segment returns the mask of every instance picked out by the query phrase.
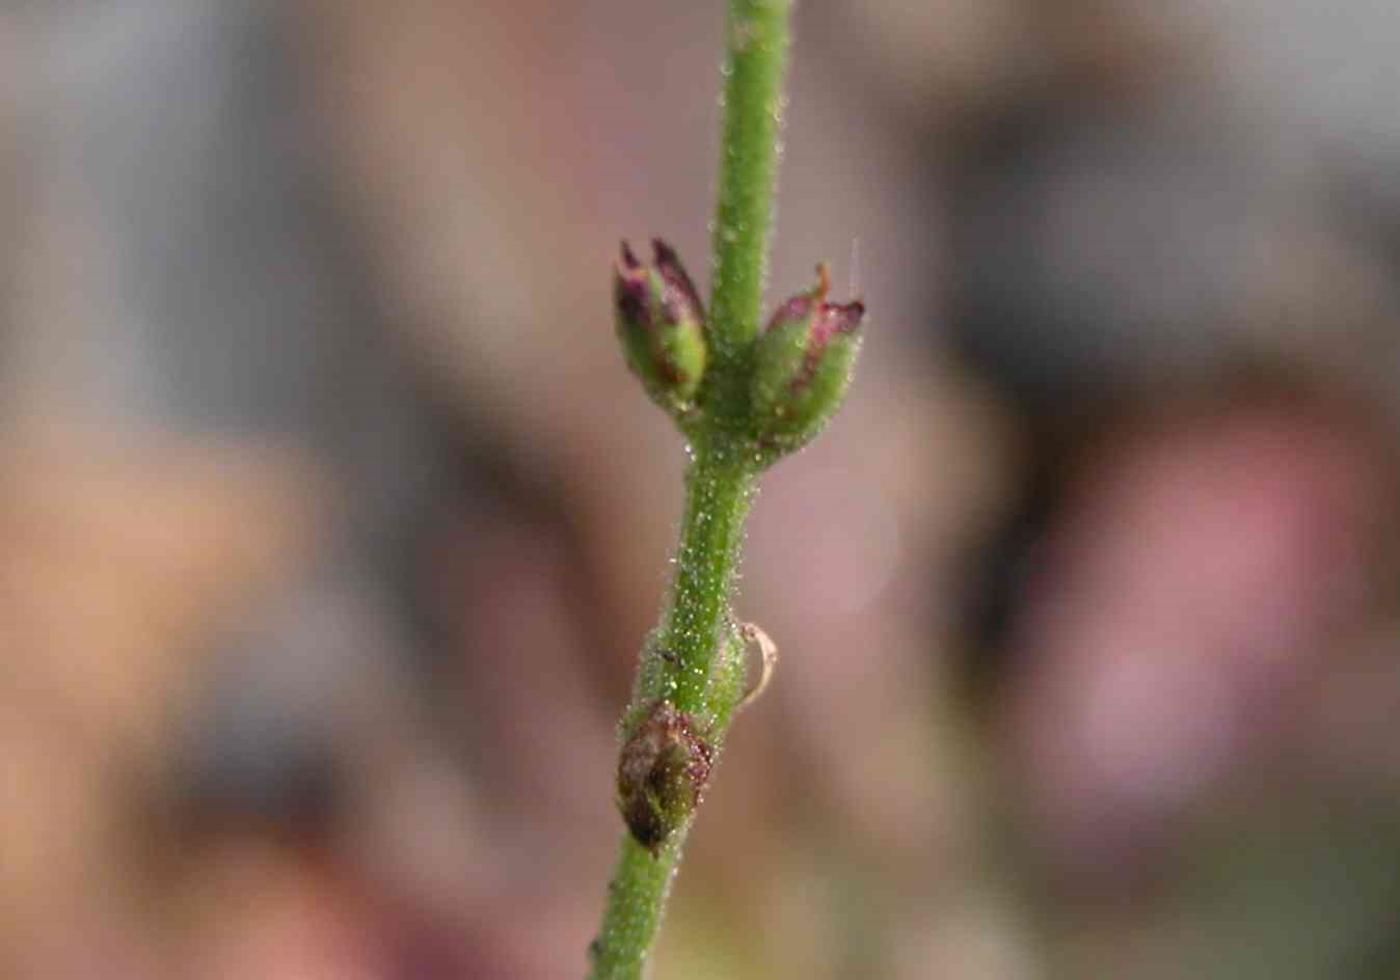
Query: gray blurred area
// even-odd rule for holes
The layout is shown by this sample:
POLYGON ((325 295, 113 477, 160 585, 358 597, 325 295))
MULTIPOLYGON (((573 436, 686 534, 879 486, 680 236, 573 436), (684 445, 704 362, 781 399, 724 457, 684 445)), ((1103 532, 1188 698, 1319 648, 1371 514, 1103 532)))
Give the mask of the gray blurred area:
POLYGON ((366 282, 367 263, 325 178, 326 162, 294 47, 291 14, 273 3, 34 4, 14 15, 14 45, 21 54, 15 132, 21 152, 20 175, 36 245, 57 236, 54 293, 34 298, 41 316, 50 303, 64 308, 53 326, 19 316, 19 364, 70 414, 120 440, 168 439, 230 447, 263 443, 297 455, 326 481, 335 508, 308 566, 249 612, 234 636, 207 638, 222 665, 209 694, 211 765, 255 794, 277 793, 282 760, 294 767, 306 744, 333 740, 328 709, 353 673, 404 674, 415 613, 404 571, 424 519, 444 499, 456 446, 387 328, 384 311, 366 282), (347 615, 367 630, 346 644, 347 615))
MULTIPOLYGON (((703 282, 713 182, 721 5, 221 0, 12 0, 0 13, 0 520, 0 772, 0 975, 24 978, 548 978, 580 974, 620 826, 611 798, 615 723, 640 643, 663 601, 679 505, 682 444, 627 375, 612 336, 608 277, 618 238, 667 237, 703 282)), ((655 965, 656 978, 1384 978, 1400 973, 1400 665, 1396 647, 1400 110, 1394 103, 1400 15, 1386 2, 1146 4, 1132 0, 945 0, 799 5, 770 300, 805 287, 820 259, 872 312, 851 402, 821 442, 767 475, 752 520, 737 611, 775 636, 783 656, 771 693, 740 719, 691 844, 655 965)))

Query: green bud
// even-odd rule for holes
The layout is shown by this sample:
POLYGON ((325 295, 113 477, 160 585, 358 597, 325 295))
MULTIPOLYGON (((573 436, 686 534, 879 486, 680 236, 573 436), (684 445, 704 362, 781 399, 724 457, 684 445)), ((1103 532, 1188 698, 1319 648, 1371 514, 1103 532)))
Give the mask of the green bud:
POLYGON ((703 307, 697 293, 675 252, 663 241, 654 240, 655 263, 647 266, 639 261, 624 241, 615 275, 615 305, 616 327, 628 363, 655 402, 678 416, 691 410, 704 373, 707 355, 703 307))
POLYGON ((840 405, 848 388, 860 342, 858 330, 865 310, 860 301, 837 305, 826 301, 830 278, 825 264, 818 267, 818 284, 811 290, 783 302, 755 344, 750 399, 752 433, 769 462, 806 444, 826 425, 840 405))
POLYGON ((631 834, 654 855, 689 818, 699 804, 707 786, 714 759, 714 747, 698 733, 696 719, 664 700, 657 700, 629 728, 621 751, 617 776, 618 805, 631 834))

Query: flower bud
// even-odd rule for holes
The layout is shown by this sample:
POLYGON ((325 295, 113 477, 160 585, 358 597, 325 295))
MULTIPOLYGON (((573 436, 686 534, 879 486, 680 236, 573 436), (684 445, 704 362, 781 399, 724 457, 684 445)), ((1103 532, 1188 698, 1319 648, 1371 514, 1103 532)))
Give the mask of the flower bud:
POLYGON ((649 266, 640 262, 625 241, 621 247, 621 258, 616 267, 615 288, 616 327, 628 363, 655 402, 675 414, 689 410, 702 379, 707 358, 703 308, 695 289, 674 251, 662 241, 654 240, 655 263, 649 266))
POLYGON ((825 300, 829 289, 829 272, 824 264, 817 267, 819 282, 812 290, 789 299, 779 307, 755 345, 750 399, 753 434, 769 461, 804 446, 828 422, 844 398, 860 342, 858 330, 865 309, 860 301, 834 305, 825 300))
POLYGON ((654 855, 686 821, 698 805, 707 786, 714 759, 714 747, 698 733, 696 720, 667 701, 658 699, 632 726, 621 751, 617 776, 618 805, 631 834, 654 855))

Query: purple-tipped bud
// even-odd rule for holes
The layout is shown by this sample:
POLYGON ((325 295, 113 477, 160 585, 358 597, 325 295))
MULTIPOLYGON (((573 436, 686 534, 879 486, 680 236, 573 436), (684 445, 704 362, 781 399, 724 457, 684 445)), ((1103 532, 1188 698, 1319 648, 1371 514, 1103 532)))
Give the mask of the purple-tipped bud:
POLYGON ((703 377, 707 357, 703 307, 694 286, 674 250, 658 239, 653 242, 655 261, 650 266, 639 261, 626 242, 622 243, 615 279, 615 322, 628 364, 654 400, 673 413, 680 414, 689 410, 703 377))
POLYGON ((860 341, 859 329, 865 310, 860 300, 840 305, 826 301, 830 286, 827 266, 819 265, 817 286, 782 303, 755 344, 753 377, 750 390, 752 427, 756 439, 771 461, 808 443, 839 409, 848 387, 860 341))

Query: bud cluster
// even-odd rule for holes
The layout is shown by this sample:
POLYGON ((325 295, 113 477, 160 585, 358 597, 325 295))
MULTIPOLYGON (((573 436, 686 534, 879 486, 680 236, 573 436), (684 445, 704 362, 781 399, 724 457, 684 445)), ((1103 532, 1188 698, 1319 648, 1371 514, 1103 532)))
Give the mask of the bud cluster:
MULTIPOLYGON (((748 395, 748 434, 759 461, 765 465, 805 445, 826 425, 844 399, 860 342, 859 329, 865 308, 859 300, 840 304, 827 301, 830 285, 827 266, 819 264, 817 285, 783 302, 751 347, 748 395)), ((655 240, 653 264, 643 264, 624 242, 615 275, 616 327, 628 363, 650 396, 684 425, 697 417, 710 346, 709 329, 701 300, 675 252, 665 242, 655 240)))

